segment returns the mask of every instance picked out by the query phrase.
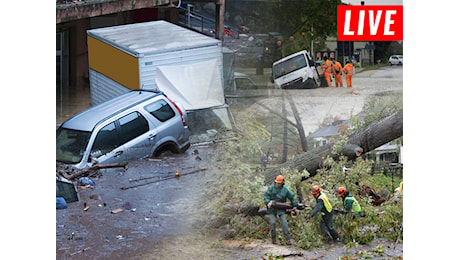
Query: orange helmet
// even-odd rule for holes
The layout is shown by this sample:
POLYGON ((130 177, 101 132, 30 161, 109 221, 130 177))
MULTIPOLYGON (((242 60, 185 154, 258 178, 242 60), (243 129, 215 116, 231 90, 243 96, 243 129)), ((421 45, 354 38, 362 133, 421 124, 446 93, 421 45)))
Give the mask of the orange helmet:
POLYGON ((284 176, 280 175, 278 175, 275 180, 276 183, 284 183, 284 176))
POLYGON ((316 185, 314 186, 313 186, 311 190, 311 194, 316 195, 314 194, 319 194, 321 191, 320 187, 316 185))
POLYGON ((338 196, 343 196, 346 191, 346 188, 344 187, 339 187, 337 191, 338 192, 338 196))

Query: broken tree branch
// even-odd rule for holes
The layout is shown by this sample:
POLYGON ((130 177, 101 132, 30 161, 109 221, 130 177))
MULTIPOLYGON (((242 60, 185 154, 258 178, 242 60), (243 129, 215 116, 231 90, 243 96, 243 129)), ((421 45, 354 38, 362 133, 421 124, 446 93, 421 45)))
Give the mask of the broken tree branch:
POLYGON ((110 168, 125 167, 129 163, 114 163, 112 164, 107 164, 101 165, 97 164, 88 168, 84 169, 81 171, 71 175, 67 177, 67 179, 72 180, 83 175, 95 170, 106 168, 110 168))
MULTIPOLYGON (((174 178, 178 178, 179 176, 173 175, 169 175, 171 176, 167 176, 161 179, 151 181, 135 185, 125 187, 121 187, 120 189, 125 190, 138 187, 143 186, 150 184, 155 183, 162 181, 169 180, 174 178)), ((203 171, 207 170, 207 168, 200 168, 200 169, 185 173, 179 175, 182 176, 188 175, 203 171)))
POLYGON ((278 113, 278 112, 263 104, 254 99, 254 103, 255 103, 260 106, 264 108, 273 114, 277 116, 286 122, 297 128, 297 125, 293 122, 288 119, 284 116, 278 113))
POLYGON ((296 121, 296 127, 298 131, 301 145, 303 151, 306 152, 308 151, 307 139, 306 138, 305 133, 301 120, 300 116, 298 112, 295 104, 293 99, 291 95, 286 95, 286 96, 288 100, 292 111, 294 115, 294 117, 296 121))

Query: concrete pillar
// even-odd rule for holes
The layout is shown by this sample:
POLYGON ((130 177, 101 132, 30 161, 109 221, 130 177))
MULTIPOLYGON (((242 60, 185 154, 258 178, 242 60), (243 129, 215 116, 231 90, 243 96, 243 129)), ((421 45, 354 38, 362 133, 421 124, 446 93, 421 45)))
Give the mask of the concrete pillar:
POLYGON ((71 68, 71 85, 73 89, 78 90, 89 87, 88 81, 89 75, 88 55, 87 44, 87 36, 86 31, 90 28, 90 24, 89 19, 82 19, 75 21, 72 34, 74 40, 72 41, 73 45, 71 48, 71 54, 73 62, 71 68))

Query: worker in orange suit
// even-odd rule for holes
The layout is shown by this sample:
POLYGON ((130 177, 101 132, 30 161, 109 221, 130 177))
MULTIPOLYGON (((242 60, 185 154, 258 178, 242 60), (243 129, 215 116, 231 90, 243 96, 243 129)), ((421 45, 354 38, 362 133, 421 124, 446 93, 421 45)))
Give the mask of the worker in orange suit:
POLYGON ((332 59, 332 64, 333 62, 332 69, 333 73, 336 87, 343 87, 342 74, 343 69, 341 63, 338 61, 334 61, 336 60, 332 59))
POLYGON ((351 62, 347 60, 346 64, 343 68, 343 71, 346 76, 346 79, 347 87, 352 87, 352 82, 353 70, 353 66, 351 62))
POLYGON ((327 56, 324 56, 323 58, 325 61, 323 65, 322 64, 321 69, 323 69, 324 73, 324 76, 327 82, 329 87, 332 87, 331 80, 331 63, 327 56))

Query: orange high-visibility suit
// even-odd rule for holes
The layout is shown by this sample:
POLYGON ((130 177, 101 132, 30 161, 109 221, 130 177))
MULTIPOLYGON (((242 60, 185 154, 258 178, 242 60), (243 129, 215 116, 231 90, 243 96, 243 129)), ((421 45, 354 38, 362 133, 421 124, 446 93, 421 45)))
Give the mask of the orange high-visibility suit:
POLYGON ((336 61, 333 66, 332 68, 334 75, 335 83, 336 87, 343 87, 342 74, 342 72, 343 70, 341 65, 340 62, 336 61))
POLYGON ((346 76, 346 79, 347 87, 352 87, 352 83, 353 69, 353 65, 349 62, 344 66, 343 71, 346 76))
POLYGON ((330 75, 331 75, 331 63, 329 59, 326 59, 325 63, 320 67, 324 70, 324 76, 327 82, 329 87, 332 87, 330 75))

